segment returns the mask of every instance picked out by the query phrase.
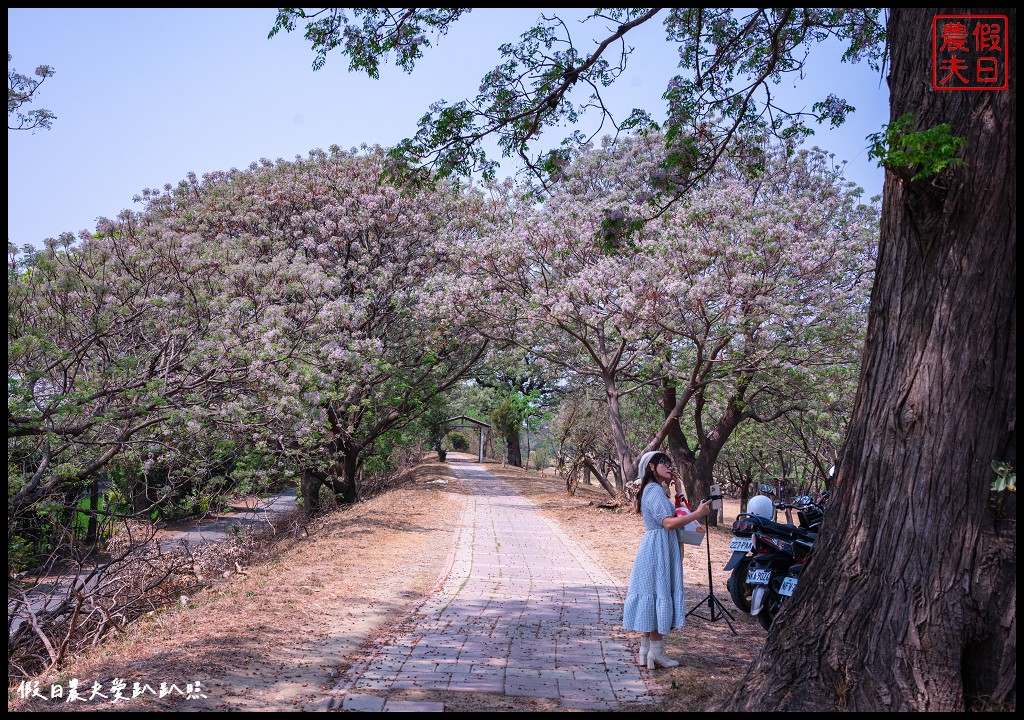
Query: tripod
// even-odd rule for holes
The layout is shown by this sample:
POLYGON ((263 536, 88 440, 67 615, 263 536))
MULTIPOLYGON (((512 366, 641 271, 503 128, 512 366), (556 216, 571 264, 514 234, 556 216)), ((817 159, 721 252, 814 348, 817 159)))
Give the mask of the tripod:
POLYGON ((714 594, 712 572, 710 546, 710 532, 706 532, 705 542, 707 549, 708 584, 709 590, 707 596, 697 603, 691 610, 686 613, 686 617, 694 613, 703 606, 706 601, 709 613, 708 617, 699 614, 696 616, 714 622, 720 619, 724 619, 734 635, 738 634, 730 621, 733 617, 714 594))

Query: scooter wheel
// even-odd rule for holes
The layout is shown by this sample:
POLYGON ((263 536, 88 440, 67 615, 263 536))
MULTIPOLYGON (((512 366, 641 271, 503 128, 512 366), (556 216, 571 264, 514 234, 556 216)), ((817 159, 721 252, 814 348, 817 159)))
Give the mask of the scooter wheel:
POLYGON ((746 584, 746 579, 750 557, 741 560, 738 565, 734 567, 727 581, 727 588, 734 605, 742 612, 749 614, 751 610, 751 588, 746 584))

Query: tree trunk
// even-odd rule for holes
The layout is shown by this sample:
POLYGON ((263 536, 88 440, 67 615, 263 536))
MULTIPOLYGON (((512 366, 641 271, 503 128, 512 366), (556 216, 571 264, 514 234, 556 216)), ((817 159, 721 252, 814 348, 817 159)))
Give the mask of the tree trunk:
MULTIPOLYGON (((713 474, 716 461, 727 441, 743 419, 743 415, 740 406, 741 401, 731 397, 725 409, 711 431, 700 438, 700 449, 688 470, 693 479, 693 501, 692 506, 710 495, 710 487, 714 480, 713 474)), ((719 523, 718 513, 712 513, 704 523, 709 526, 717 527, 719 523)))
POLYGON ((152 513, 155 503, 154 499, 156 495, 153 489, 155 484, 150 480, 149 475, 145 473, 134 475, 129 481, 133 513, 140 516, 152 513))
POLYGON ((507 447, 507 463, 512 466, 517 467, 523 467, 520 439, 518 429, 510 429, 505 435, 505 439, 507 447))
MULTIPOLYGON (((617 467, 615 474, 615 490, 612 496, 616 497, 622 493, 624 484, 636 478, 637 468, 636 463, 638 459, 633 457, 625 438, 625 432, 622 420, 619 398, 614 378, 606 374, 604 378, 604 382, 609 415, 609 427, 616 455, 617 467)), ((601 483, 607 488, 606 482, 601 483)))
POLYGON ((584 458, 585 466, 589 468, 598 481, 607 492, 614 498, 620 496, 616 488, 607 478, 606 474, 602 469, 592 465, 592 461, 588 458, 584 458))
POLYGON ((323 483, 323 476, 309 469, 305 469, 302 473, 300 484, 300 488, 303 505, 303 516, 307 522, 319 512, 320 508, 319 498, 320 488, 323 483))
MULTIPOLYGON (((693 466, 695 455, 691 449, 677 417, 667 421, 666 434, 669 454, 678 468, 683 482, 684 491, 688 500, 697 500, 698 491, 694 481, 693 466)), ((662 382, 662 407, 665 418, 669 417, 677 402, 677 394, 674 385, 667 379, 662 382)))
POLYGON ((100 496, 100 486, 99 477, 95 476, 92 480, 90 486, 89 506, 90 510, 87 523, 87 528, 84 543, 90 547, 97 542, 98 534, 98 516, 100 496))
POLYGON ((761 654, 723 709, 790 711, 957 711, 1015 707, 1015 494, 991 492, 994 460, 1015 464, 1016 280, 1015 10, 892 9, 888 30, 891 53, 891 119, 913 112, 916 130, 950 122, 953 134, 966 138, 963 167, 948 169, 934 178, 911 182, 886 172, 880 244, 860 385, 819 545, 792 598, 772 628, 761 654), (934 91, 931 86, 931 31, 934 15, 967 13, 1008 15, 1009 91, 934 91))
POLYGON ((336 500, 339 504, 346 505, 355 503, 358 499, 358 481, 359 459, 358 451, 353 449, 343 453, 342 466, 343 477, 335 479, 332 485, 336 500))

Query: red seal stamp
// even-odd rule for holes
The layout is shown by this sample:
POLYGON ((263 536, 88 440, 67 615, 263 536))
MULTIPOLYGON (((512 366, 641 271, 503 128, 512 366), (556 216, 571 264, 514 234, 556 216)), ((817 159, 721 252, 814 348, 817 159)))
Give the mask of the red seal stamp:
POLYGON ((932 34, 932 85, 935 90, 1006 90, 1008 86, 1008 18, 1003 15, 937 15, 933 17, 932 34))

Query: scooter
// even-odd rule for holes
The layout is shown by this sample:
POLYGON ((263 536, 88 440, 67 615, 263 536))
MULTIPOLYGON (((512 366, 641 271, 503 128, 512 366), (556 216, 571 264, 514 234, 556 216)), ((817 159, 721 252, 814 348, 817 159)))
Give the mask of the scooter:
POLYGON ((753 533, 754 545, 754 554, 748 565, 746 584, 751 587, 750 614, 757 618, 762 627, 768 630, 781 607, 785 592, 792 593, 798 571, 792 569, 798 565, 802 566, 813 547, 817 534, 795 526, 766 521, 765 527, 753 533))
POLYGON ((751 499, 748 504, 747 512, 738 516, 732 527, 734 536, 727 548, 733 553, 723 569, 732 571, 727 581, 727 588, 734 604, 742 612, 751 613, 751 599, 753 587, 746 583, 749 564, 754 555, 754 531, 758 525, 756 518, 770 519, 774 517, 775 507, 770 498, 765 495, 759 495, 751 499))
POLYGON ((778 615, 787 599, 791 597, 799 579, 800 574, 814 546, 815 537, 794 537, 787 548, 783 550, 792 560, 785 572, 775 572, 770 578, 767 590, 761 600, 762 607, 756 615, 761 625, 767 630, 778 615))
POLYGON ((747 512, 739 516, 733 525, 734 537, 729 547, 733 554, 724 569, 732 571, 726 585, 737 608, 758 618, 764 628, 769 627, 781 604, 780 598, 795 587, 797 571, 790 573, 791 568, 803 562, 809 554, 823 517, 823 505, 807 496, 797 498, 793 504, 780 504, 778 509, 785 510, 788 518, 793 510, 797 510, 799 526, 774 522, 775 506, 767 496, 761 495, 751 499, 747 512))

